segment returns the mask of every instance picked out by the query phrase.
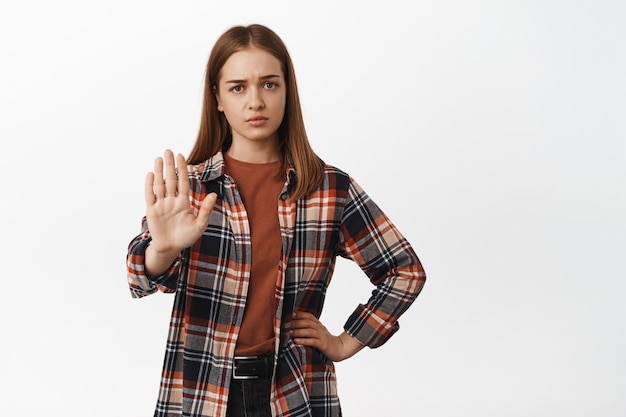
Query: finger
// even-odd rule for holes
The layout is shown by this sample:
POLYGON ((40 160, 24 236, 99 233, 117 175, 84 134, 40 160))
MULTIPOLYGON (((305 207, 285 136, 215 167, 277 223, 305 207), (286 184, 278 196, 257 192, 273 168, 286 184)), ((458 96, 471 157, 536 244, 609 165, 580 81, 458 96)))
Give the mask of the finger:
POLYGON ((318 324, 314 321, 305 319, 298 319, 296 320, 292 320, 291 327, 293 329, 300 329, 313 328, 318 324))
POLYGON ((319 348, 321 347, 321 343, 319 339, 315 338, 307 337, 295 337, 291 339, 293 340, 293 342, 299 345, 308 346, 319 348))
POLYGON ((303 328, 293 329, 293 327, 290 331, 291 336, 295 338, 319 338, 319 334, 315 329, 311 328, 303 328))
POLYGON ((174 155, 171 150, 167 149, 164 154, 165 164, 165 191, 166 195, 171 196, 175 196, 177 192, 177 186, 178 182, 176 174, 176 167, 174 159, 174 155))
POLYGON ((145 197, 146 205, 149 206, 153 205, 155 201, 154 186, 153 188, 154 182, 154 174, 153 172, 149 172, 146 176, 145 185, 145 197))
POLYGON ((177 166, 176 168, 178 193, 188 197, 189 193, 189 180, 187 172, 187 164, 185 159, 182 154, 177 154, 177 166))
POLYGON ((293 314, 292 321, 292 327, 311 327, 316 325, 320 323, 318 319, 312 314, 307 312, 297 312, 293 314))
POLYGON ((156 157, 154 167, 153 183, 152 185, 154 194, 157 199, 165 197, 165 190, 163 178, 163 159, 160 157, 156 157))
POLYGON ((297 312, 293 313, 293 318, 296 319, 308 319, 317 320, 317 318, 312 314, 308 312, 302 311, 295 311, 297 312))
POLYGON ((211 213, 213 209, 216 202, 217 197, 217 193, 211 193, 205 197, 201 204, 196 221, 200 223, 203 229, 208 225, 211 213))

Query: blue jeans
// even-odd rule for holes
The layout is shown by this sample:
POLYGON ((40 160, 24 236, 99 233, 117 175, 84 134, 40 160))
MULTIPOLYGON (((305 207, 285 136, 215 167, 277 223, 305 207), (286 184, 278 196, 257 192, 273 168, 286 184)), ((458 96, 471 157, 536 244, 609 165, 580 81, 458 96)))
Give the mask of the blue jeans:
POLYGON ((227 408, 227 417, 271 417, 270 402, 271 378, 267 378, 251 379, 231 379, 230 391, 227 408))

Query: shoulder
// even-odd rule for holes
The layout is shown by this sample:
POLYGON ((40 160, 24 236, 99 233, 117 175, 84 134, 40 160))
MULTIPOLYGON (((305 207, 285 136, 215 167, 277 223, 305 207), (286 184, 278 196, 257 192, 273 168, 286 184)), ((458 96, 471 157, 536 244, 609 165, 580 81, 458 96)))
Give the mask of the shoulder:
POLYGON ((332 165, 326 164, 325 167, 325 175, 338 176, 345 177, 349 178, 349 174, 337 167, 332 165))
POLYGON ((344 181, 349 181, 351 180, 351 176, 346 172, 339 168, 335 166, 330 165, 326 164, 324 174, 325 178, 329 178, 338 179, 344 181))
POLYGON ((339 192, 343 191, 347 191, 350 185, 352 180, 349 174, 337 167, 330 165, 326 165, 324 170, 324 174, 322 180, 320 184, 320 190, 335 190, 339 192))
POLYGON ((324 187, 333 188, 336 190, 338 195, 344 195, 349 200, 369 200, 370 198, 362 187, 353 176, 350 175, 341 169, 331 165, 326 165, 325 174, 322 186, 322 190, 324 187))

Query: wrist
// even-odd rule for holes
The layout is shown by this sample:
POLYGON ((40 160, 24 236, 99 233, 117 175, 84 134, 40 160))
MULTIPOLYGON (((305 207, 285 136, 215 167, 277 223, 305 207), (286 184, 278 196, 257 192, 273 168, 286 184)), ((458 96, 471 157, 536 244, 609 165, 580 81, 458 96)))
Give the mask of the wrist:
POLYGON ((150 243, 146 249, 146 252, 149 251, 156 257, 162 258, 166 258, 170 257, 174 254, 178 254, 178 251, 176 251, 172 248, 162 247, 158 245, 151 243, 150 243))
POLYGON ((146 275, 151 276, 157 276, 166 272, 181 252, 170 249, 161 250, 151 242, 146 249, 144 256, 144 266, 146 275))
POLYGON ((351 357, 364 348, 364 345, 362 344, 356 339, 344 331, 338 337, 341 343, 342 349, 342 360, 347 359, 351 357))

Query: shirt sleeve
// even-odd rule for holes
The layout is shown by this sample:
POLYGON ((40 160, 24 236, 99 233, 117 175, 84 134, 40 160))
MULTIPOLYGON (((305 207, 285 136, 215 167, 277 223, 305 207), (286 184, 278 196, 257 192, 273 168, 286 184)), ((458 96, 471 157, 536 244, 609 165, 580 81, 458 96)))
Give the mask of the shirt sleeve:
POLYGON ((128 248, 127 259, 127 276, 132 298, 140 298, 149 295, 157 291, 161 291, 167 293, 175 292, 182 260, 180 253, 167 271, 161 275, 148 277, 145 272, 145 252, 151 240, 146 217, 142 219, 142 232, 131 241, 128 248))
POLYGON ((381 347, 399 328, 398 319, 414 301, 422 289, 426 279, 426 275, 419 259, 411 246, 388 218, 352 178, 348 190, 348 197, 341 222, 339 255, 352 260, 357 263, 376 287, 367 303, 358 306, 344 325, 344 330, 361 343, 372 348, 381 347))

